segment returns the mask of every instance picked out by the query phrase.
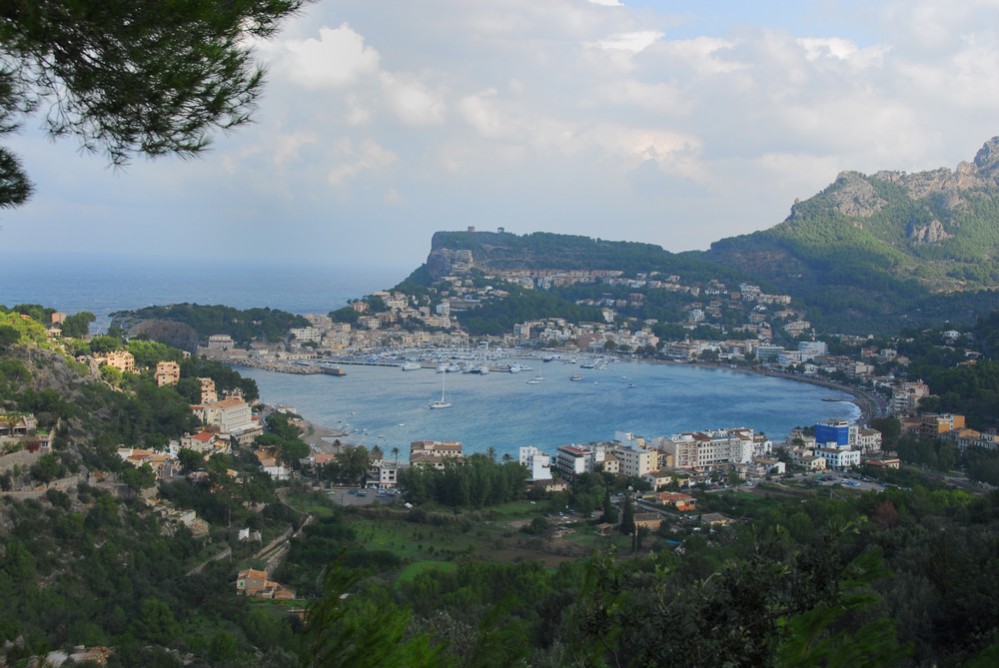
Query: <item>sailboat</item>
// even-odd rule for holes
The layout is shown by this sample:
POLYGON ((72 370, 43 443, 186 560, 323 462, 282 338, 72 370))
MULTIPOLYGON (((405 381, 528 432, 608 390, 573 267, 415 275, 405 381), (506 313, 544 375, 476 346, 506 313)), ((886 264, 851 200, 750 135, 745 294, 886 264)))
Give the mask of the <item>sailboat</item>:
POLYGON ((429 404, 429 408, 434 409, 440 409, 452 407, 452 403, 447 398, 445 392, 445 382, 447 374, 445 373, 441 373, 442 381, 442 387, 440 399, 429 404))

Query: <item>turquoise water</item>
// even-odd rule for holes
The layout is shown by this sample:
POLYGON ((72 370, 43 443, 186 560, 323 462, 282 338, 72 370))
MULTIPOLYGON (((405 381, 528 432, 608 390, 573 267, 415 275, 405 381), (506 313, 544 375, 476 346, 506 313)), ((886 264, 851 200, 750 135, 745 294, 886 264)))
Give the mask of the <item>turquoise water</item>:
POLYGON ((434 411, 427 405, 441 395, 441 375, 431 370, 403 372, 396 368, 346 366, 346 377, 289 375, 255 369, 240 369, 241 373, 256 380, 264 403, 289 404, 313 423, 352 432, 346 441, 389 449, 396 446, 406 453, 411 440, 461 440, 467 452, 483 452, 492 446, 500 456, 506 452, 516 457, 520 446, 533 445, 551 452, 559 445, 612 439, 616 431, 626 431, 648 437, 669 435, 680 431, 742 426, 755 429, 781 441, 791 428, 833 418, 856 420, 860 413, 847 394, 803 383, 729 370, 619 361, 601 370, 583 370, 571 365, 530 360, 531 370, 513 374, 495 372, 487 375, 448 374, 446 383, 453 407, 434 411), (526 383, 536 374, 545 377, 538 385, 526 383), (569 381, 572 374, 583 375, 582 382, 569 381), (834 397, 843 401, 822 401, 834 397))
MULTIPOLYGON (((407 448, 412 439, 454 439, 464 442, 467 452, 495 451, 515 455, 519 447, 532 444, 550 451, 562 444, 612 439, 616 430, 652 437, 687 430, 745 426, 781 439, 793 427, 831 418, 856 419, 860 412, 851 403, 822 401, 827 397, 850 398, 834 391, 791 381, 723 370, 621 362, 600 370, 582 370, 574 366, 530 360, 533 369, 519 374, 447 375, 448 390, 454 405, 448 409, 431 411, 427 405, 441 394, 441 376, 431 370, 404 372, 394 368, 348 366, 346 377, 285 375, 247 369, 242 372, 256 379, 265 403, 293 405, 306 418, 318 424, 353 431, 350 440, 372 446, 407 448), (534 386, 525 382, 538 373, 546 379, 534 386), (585 376, 582 382, 568 381, 574 372, 585 376)), ((323 313, 341 306, 349 300, 398 283, 409 272, 399 268, 306 267, 250 264, 227 258, 211 263, 173 259, 137 259, 61 256, 23 256, 10 249, 0 249, 0 304, 38 303, 71 313, 86 309, 98 315, 97 329, 106 327, 111 311, 182 302, 229 305, 240 308, 268 306, 298 313, 323 313)))

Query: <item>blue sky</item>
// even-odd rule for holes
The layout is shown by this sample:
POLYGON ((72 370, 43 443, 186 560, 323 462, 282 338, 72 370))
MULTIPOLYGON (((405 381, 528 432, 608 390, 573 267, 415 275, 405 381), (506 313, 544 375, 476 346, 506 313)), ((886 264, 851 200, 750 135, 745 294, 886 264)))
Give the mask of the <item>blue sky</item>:
POLYGON ((54 143, 39 134, 37 117, 7 143, 21 155, 38 188, 30 205, 0 214, 0 253, 70 251, 176 256, 194 262, 213 257, 327 263, 416 265, 426 257, 433 231, 502 226, 513 232, 549 231, 655 243, 673 251, 704 248, 717 239, 771 227, 784 220, 795 198, 810 198, 843 171, 953 169, 999 131, 999 0, 908 0, 776 2, 561 0, 424 0, 328 0, 311 5, 271 40, 255 46, 270 79, 253 126, 216 137, 211 152, 194 161, 138 159, 124 171, 110 172, 99 156, 80 155, 72 139, 54 143))

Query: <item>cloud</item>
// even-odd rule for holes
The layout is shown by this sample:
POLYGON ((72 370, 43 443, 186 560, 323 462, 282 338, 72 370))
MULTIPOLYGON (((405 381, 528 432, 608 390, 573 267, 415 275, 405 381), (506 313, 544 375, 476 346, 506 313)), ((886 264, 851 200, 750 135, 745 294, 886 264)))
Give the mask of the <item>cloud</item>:
POLYGON ((285 52, 282 62, 282 68, 292 81, 308 89, 338 88, 349 85, 366 76, 375 74, 379 68, 380 57, 378 51, 366 45, 363 37, 352 29, 346 22, 334 29, 323 27, 319 29, 319 39, 289 40, 283 43, 285 52))
POLYGON ((275 165, 280 166, 284 164, 289 160, 296 157, 303 146, 317 144, 319 140, 319 135, 315 132, 310 131, 288 134, 282 134, 277 137, 277 146, 274 152, 274 156, 273 161, 275 165))
MULTIPOLYGON (((999 0, 877 0, 873 3, 806 1, 782 5, 778 13, 736 2, 577 0, 431 0, 425 3, 342 0, 309 4, 274 40, 255 42, 256 53, 269 67, 268 83, 253 125, 214 137, 213 151, 194 163, 155 161, 155 170, 142 161, 111 179, 96 159, 77 156, 72 142, 51 143, 26 133, 11 139, 39 186, 35 201, 25 213, 47 226, 39 234, 20 234, 19 211, 5 213, 5 245, 30 247, 54 239, 73 239, 75 229, 128 210, 129 220, 142 219, 150 209, 170 210, 177 193, 189 193, 192 210, 254 212, 263 219, 277 208, 295 221, 288 234, 337 233, 329 223, 331 207, 343 219, 390 227, 405 218, 407 243, 389 235, 358 256, 390 253, 418 262, 427 249, 417 246, 439 228, 462 228, 469 216, 551 230, 586 230, 594 235, 663 243, 673 250, 705 246, 716 238, 769 227, 783 219, 795 197, 807 198, 822 189, 842 170, 931 169, 968 159, 996 130, 999 107, 999 44, 994 26, 999 0), (73 207, 83 199, 121 203, 99 213, 96 207, 73 207), (67 182, 66 163, 73 161, 73 175, 81 184, 67 182)), ((194 222, 167 237, 200 234, 194 222)))
POLYGON ((327 179, 330 184, 336 186, 342 186, 349 180, 366 171, 378 171, 397 162, 399 157, 393 152, 381 146, 375 141, 368 139, 363 140, 357 147, 350 138, 343 138, 337 143, 336 151, 346 159, 328 171, 327 179))
POLYGON ((618 50, 636 54, 640 53, 663 37, 663 33, 658 31, 645 30, 641 31, 614 34, 595 42, 591 42, 587 45, 606 50, 618 50))
POLYGON ((435 91, 415 77, 394 75, 386 72, 381 75, 381 83, 385 93, 397 117, 406 124, 414 126, 439 124, 444 120, 446 109, 444 101, 441 94, 435 91))

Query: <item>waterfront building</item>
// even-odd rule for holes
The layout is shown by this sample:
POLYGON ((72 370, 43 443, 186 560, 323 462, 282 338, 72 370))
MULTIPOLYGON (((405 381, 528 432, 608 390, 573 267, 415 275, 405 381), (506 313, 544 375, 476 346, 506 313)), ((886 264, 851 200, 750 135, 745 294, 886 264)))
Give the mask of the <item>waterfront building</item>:
POLYGON ((620 446, 613 449, 611 454, 620 462, 619 472, 626 477, 642 477, 654 470, 659 462, 655 452, 635 446, 620 446))
POLYGON ((695 432, 684 432, 663 440, 660 447, 673 457, 674 467, 684 469, 707 469, 719 464, 745 464, 751 462, 755 446, 755 435, 752 429, 738 428, 695 432))
POLYGON ((462 443, 455 441, 413 441, 410 446, 409 462, 411 466, 431 466, 442 470, 446 462, 462 463, 462 443))
POLYGON ((847 422, 842 420, 830 420, 815 425, 815 440, 821 446, 834 445, 838 448, 848 447, 851 443, 850 432, 851 425, 847 422))
POLYGON ((573 478, 587 471, 588 452, 584 449, 573 445, 566 445, 558 447, 556 454, 556 467, 558 471, 568 478, 573 478))
POLYGON ((235 347, 235 343, 231 336, 227 334, 215 334, 208 337, 208 350, 229 350, 235 347))
POLYGON ((534 446, 528 446, 519 448, 519 463, 527 468, 530 473, 529 481, 542 481, 551 479, 551 457, 544 453, 534 446))

